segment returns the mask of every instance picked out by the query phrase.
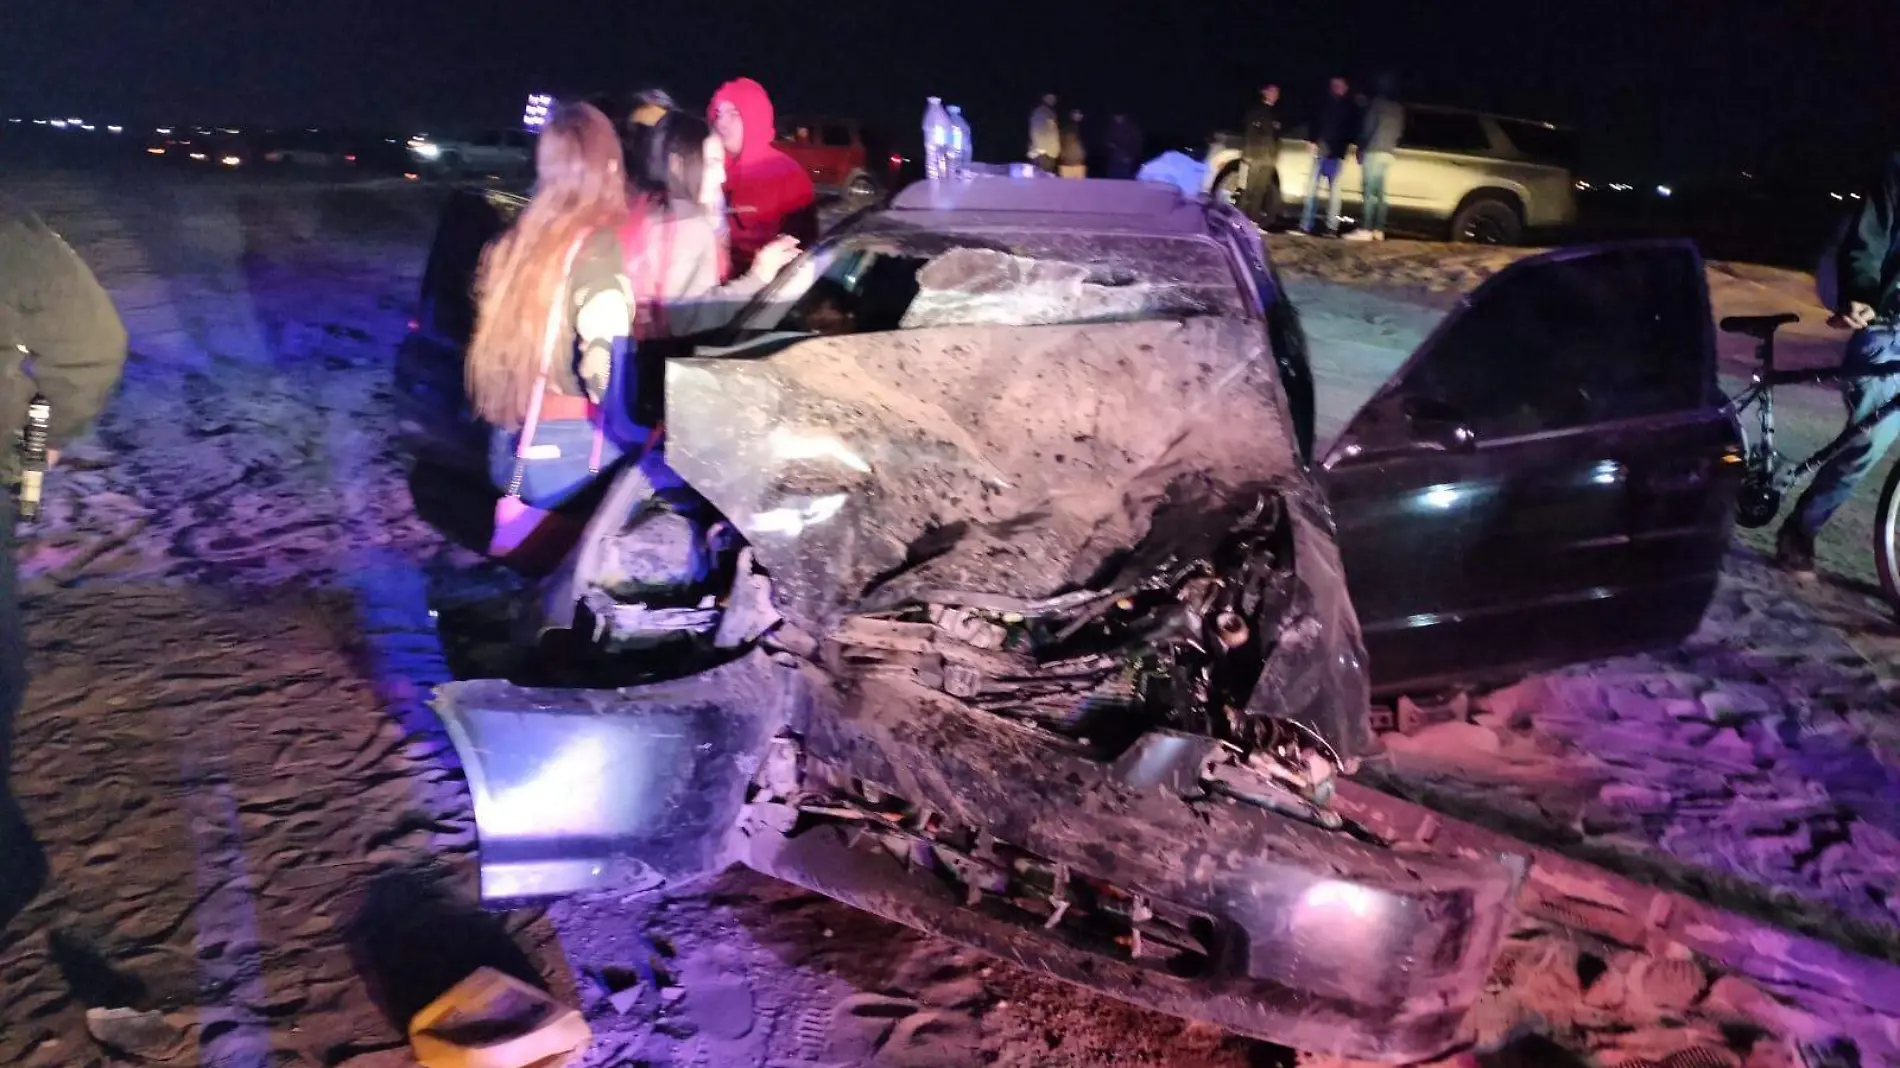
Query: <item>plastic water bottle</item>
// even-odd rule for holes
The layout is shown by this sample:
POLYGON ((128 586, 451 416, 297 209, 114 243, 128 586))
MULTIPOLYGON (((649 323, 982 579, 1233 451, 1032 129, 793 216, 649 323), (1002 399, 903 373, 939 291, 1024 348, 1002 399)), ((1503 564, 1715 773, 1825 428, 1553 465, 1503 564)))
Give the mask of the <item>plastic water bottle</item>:
POLYGON ((953 133, 951 173, 958 176, 966 174, 973 159, 970 127, 959 106, 951 104, 948 108, 953 133))
POLYGON ((949 170, 949 149, 953 134, 950 117, 939 97, 928 97, 928 103, 923 120, 924 156, 927 179, 935 180, 947 177, 949 170))
POLYGON ((22 432, 21 451, 22 480, 18 488, 17 513, 21 520, 34 520, 38 515, 47 468, 50 419, 50 402, 42 395, 36 394, 29 403, 26 424, 22 432))

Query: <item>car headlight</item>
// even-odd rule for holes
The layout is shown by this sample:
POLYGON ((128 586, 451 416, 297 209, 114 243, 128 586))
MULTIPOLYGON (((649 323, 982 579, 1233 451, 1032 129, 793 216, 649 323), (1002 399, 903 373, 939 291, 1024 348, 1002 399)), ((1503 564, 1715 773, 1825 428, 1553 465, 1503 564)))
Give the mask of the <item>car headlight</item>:
POLYGON ((412 142, 409 146, 410 150, 419 158, 425 160, 436 160, 441 154, 440 147, 435 144, 427 142, 412 142))

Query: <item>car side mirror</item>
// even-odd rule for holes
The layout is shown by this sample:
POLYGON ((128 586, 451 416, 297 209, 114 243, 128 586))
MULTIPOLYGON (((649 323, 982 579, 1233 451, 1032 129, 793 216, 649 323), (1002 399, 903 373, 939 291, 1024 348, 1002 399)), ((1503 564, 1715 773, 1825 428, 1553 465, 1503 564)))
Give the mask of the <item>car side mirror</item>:
POLYGON ((1411 440, 1416 447, 1449 452, 1466 452, 1476 448, 1476 436, 1471 427, 1469 416, 1456 406, 1435 398, 1414 396, 1406 398, 1402 407, 1411 440))

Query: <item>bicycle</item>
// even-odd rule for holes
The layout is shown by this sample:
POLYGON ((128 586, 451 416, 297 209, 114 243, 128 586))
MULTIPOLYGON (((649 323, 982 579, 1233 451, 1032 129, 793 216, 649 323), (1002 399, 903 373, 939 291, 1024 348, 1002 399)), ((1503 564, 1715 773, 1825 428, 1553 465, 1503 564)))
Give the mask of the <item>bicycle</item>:
MULTIPOLYGON (((1775 447, 1774 390, 1776 386, 1881 378, 1900 375, 1900 365, 1880 364, 1858 369, 1831 367, 1796 371, 1777 369, 1774 356, 1775 333, 1781 327, 1801 320, 1795 313, 1726 317, 1719 324, 1722 331, 1756 339, 1758 366, 1748 387, 1729 399, 1745 444, 1745 468, 1737 505, 1737 522, 1749 530, 1766 526, 1779 514, 1785 493, 1841 453, 1853 434, 1865 432, 1900 409, 1900 394, 1842 430, 1833 441, 1800 462, 1792 463, 1775 447), (1751 407, 1757 408, 1758 428, 1753 441, 1740 418, 1751 407)), ((1883 595, 1896 612, 1900 612, 1900 465, 1895 465, 1885 479, 1875 514, 1875 560, 1883 595)))

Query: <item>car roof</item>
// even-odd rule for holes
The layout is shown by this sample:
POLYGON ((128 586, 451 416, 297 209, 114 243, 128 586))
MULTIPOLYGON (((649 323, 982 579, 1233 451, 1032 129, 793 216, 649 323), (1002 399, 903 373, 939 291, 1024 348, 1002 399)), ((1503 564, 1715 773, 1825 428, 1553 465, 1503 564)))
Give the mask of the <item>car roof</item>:
POLYGON ((1568 132, 1570 127, 1540 119, 1525 118, 1473 109, 1426 103, 1406 102, 1403 107, 1421 112, 1487 118, 1500 122, 1531 125, 1548 129, 1568 132))
POLYGON ((1173 185, 1140 181, 980 175, 968 178, 917 182, 897 193, 886 210, 876 213, 877 222, 924 229, 1051 229, 1204 237, 1208 232, 1205 201, 1187 198, 1173 185))

